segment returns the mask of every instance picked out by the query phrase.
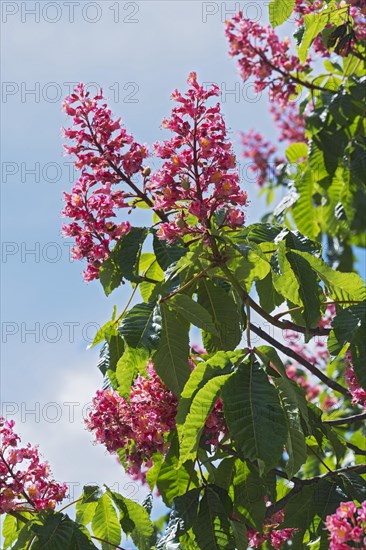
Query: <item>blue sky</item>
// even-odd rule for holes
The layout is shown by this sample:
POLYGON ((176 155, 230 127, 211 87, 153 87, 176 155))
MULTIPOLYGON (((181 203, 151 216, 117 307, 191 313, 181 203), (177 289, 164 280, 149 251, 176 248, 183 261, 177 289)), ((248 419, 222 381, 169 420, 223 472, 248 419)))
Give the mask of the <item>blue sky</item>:
MULTIPOLYGON (((218 83, 223 89, 223 110, 234 141, 239 130, 254 127, 273 139, 275 135, 266 107, 266 97, 254 97, 252 89, 240 82, 234 61, 228 57, 223 21, 236 7, 244 7, 252 18, 266 13, 266 2, 240 2, 162 1, 149 0, 136 2, 2 2, 2 127, 1 227, 2 231, 2 330, 1 393, 4 412, 17 421, 17 427, 25 441, 37 442, 51 465, 56 479, 68 481, 77 497, 83 483, 92 482, 107 483, 140 501, 144 493, 128 481, 112 457, 106 456, 102 447, 93 445, 91 435, 83 429, 82 411, 103 381, 96 368, 98 350, 85 351, 97 327, 110 317, 115 303, 121 311, 128 297, 128 289, 123 286, 106 299, 99 283, 85 284, 81 275, 83 264, 69 260, 69 243, 60 238, 62 191, 72 188, 71 160, 63 156, 61 130, 67 121, 61 109, 61 100, 68 92, 72 82, 96 83, 103 87, 113 112, 122 118, 128 130, 141 142, 152 143, 164 136, 159 128, 161 121, 171 110, 170 94, 175 87, 185 89, 188 72, 196 70, 201 81, 218 83)), ((251 202, 248 214, 248 222, 257 221, 264 207, 252 182, 245 182, 251 202)))

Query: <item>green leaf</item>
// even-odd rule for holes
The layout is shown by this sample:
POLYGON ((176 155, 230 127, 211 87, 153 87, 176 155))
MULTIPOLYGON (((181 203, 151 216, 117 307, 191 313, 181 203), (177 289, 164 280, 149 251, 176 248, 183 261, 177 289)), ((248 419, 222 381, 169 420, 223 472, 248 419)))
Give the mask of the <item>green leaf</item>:
POLYGON ((263 478, 260 477, 256 468, 252 465, 237 459, 235 462, 235 473, 233 479, 233 484, 232 488, 234 505, 234 510, 254 528, 260 531, 262 530, 266 507, 265 498, 267 492, 263 482, 263 478))
POLYGON ((200 550, 235 550, 236 547, 227 513, 221 500, 216 491, 209 486, 206 488, 205 493, 200 503, 198 516, 193 526, 193 531, 195 535, 197 544, 200 550))
POLYGON ((142 245, 147 235, 147 228, 139 228, 133 227, 130 231, 119 240, 113 249, 108 259, 102 265, 99 271, 99 277, 105 292, 107 296, 116 288, 120 285, 124 278, 132 282, 139 282, 141 279, 138 274, 138 268, 139 258, 141 253, 142 245))
POLYGON ((120 334, 124 337, 128 345, 133 348, 137 348, 156 349, 159 342, 161 323, 160 314, 155 302, 137 304, 131 309, 124 318, 119 329, 120 334))
POLYGON ((180 463, 183 463, 190 459, 195 459, 201 433, 205 423, 218 398, 220 392, 225 383, 230 379, 232 373, 224 375, 215 377, 210 380, 198 391, 194 397, 187 417, 181 431, 180 456, 180 463))
POLYGON ((103 539, 109 542, 113 545, 119 545, 121 538, 121 530, 116 511, 108 494, 104 494, 98 502, 92 522, 92 529, 95 536, 103 539))
POLYGON ((306 252, 295 251, 293 252, 305 258, 321 280, 322 280, 326 287, 329 295, 337 301, 362 301, 366 299, 366 291, 365 286, 360 276, 355 273, 342 273, 332 269, 321 259, 306 252))
POLYGON ((264 279, 256 281, 256 289, 258 294, 261 307, 266 311, 270 313, 284 302, 284 298, 278 293, 274 286, 272 278, 272 273, 269 273, 264 279))
POLYGON ((187 248, 185 248, 176 244, 172 245, 168 245, 165 241, 159 240, 154 234, 153 244, 153 248, 158 262, 160 266, 164 271, 173 263, 177 262, 181 258, 187 253, 187 248))
POLYGON ((286 256, 298 283, 298 295, 302 304, 304 305, 303 315, 307 328, 316 327, 321 316, 321 300, 323 296, 322 290, 319 284, 318 284, 316 275, 308 263, 293 252, 288 252, 286 256))
POLYGON ((232 297, 221 287, 208 280, 204 279, 200 283, 198 287, 198 303, 209 312, 213 320, 219 336, 203 332, 203 342, 206 350, 210 353, 221 350, 226 351, 235 349, 240 342, 241 338, 240 319, 238 309, 232 297))
POLYGON ((361 324, 362 320, 366 318, 366 301, 359 304, 351 306, 345 309, 338 308, 337 313, 332 322, 332 329, 328 341, 328 349, 331 355, 335 356, 339 354, 346 342, 351 342, 356 330, 361 324))
POLYGON ((362 324, 357 330, 352 340, 350 348, 351 353, 352 357, 352 362, 357 379, 360 385, 366 390, 366 372, 365 363, 366 355, 365 324, 362 324))
POLYGON ((178 407, 176 418, 177 425, 179 431, 179 426, 183 425, 189 410, 193 398, 196 394, 208 381, 214 377, 232 372, 233 366, 236 362, 242 359, 245 355, 245 351, 240 350, 236 352, 218 352, 206 362, 199 362, 195 369, 191 373, 189 378, 182 392, 178 407))
POLYGON ((311 239, 316 239, 319 234, 320 229, 317 217, 317 212, 314 207, 313 199, 314 187, 314 175, 312 170, 309 169, 305 171, 300 171, 299 176, 295 183, 296 189, 299 196, 292 208, 292 214, 297 227, 300 231, 311 239))
POLYGON ((168 308, 166 304, 162 302, 161 306, 162 322, 162 333, 159 347, 153 357, 153 361, 156 372, 166 385, 175 395, 179 396, 182 392, 183 388, 189 377, 189 365, 188 361, 189 355, 189 324, 168 308))
MULTIPOLYGON (((154 254, 150 253, 143 253, 141 255, 139 267, 140 274, 154 280, 159 282, 164 280, 164 273, 159 264, 154 254)), ((151 282, 146 281, 142 281, 139 285, 139 289, 144 302, 149 302, 152 296, 156 284, 151 282)))
POLYGON ((36 550, 69 550, 71 547, 72 540, 76 524, 66 515, 61 513, 49 513, 39 517, 32 526, 32 532, 36 535, 37 539, 31 546, 36 550))
POLYGON ((276 390, 270 382, 263 369, 256 363, 252 361, 242 365, 238 371, 232 375, 223 388, 222 393, 225 416, 230 432, 247 459, 254 460, 260 459, 268 470, 275 466, 282 455, 284 446, 288 435, 286 420, 276 390))
MULTIPOLYGON (((302 142, 297 142, 299 143, 293 143, 287 148, 285 153, 287 158, 290 163, 295 163, 297 162, 304 157, 308 157, 308 146, 307 144, 302 142)), ((277 0, 280 2, 283 0, 277 0)))
POLYGON ((197 327, 202 329, 215 335, 218 335, 218 333, 211 316, 206 309, 196 302, 186 294, 178 294, 170 299, 167 305, 171 307, 190 323, 197 327))
POLYGON ((18 522, 16 518, 9 514, 6 514, 4 520, 3 518, 2 526, 3 546, 3 550, 10 548, 17 538, 19 532, 22 527, 23 523, 18 522))
POLYGON ((285 470, 290 480, 296 474, 302 465, 306 462, 307 456, 307 450, 305 438, 301 425, 301 416, 298 401, 298 395, 296 386, 290 380, 283 378, 275 378, 274 381, 279 390, 279 394, 286 417, 288 430, 288 437, 285 445, 289 457, 287 463, 285 470))
POLYGON ((175 517, 179 518, 183 523, 182 529, 184 533, 189 530, 192 526, 197 517, 198 511, 199 499, 200 493, 200 489, 196 488, 192 489, 181 496, 175 497, 173 501, 172 508, 174 512, 175 517))
POLYGON ((82 525, 87 526, 91 522, 95 512, 97 506, 97 502, 90 502, 84 503, 80 501, 76 503, 76 521, 82 525))
POLYGON ((115 492, 108 490, 108 494, 111 498, 118 509, 120 513, 120 520, 121 526, 124 532, 129 535, 140 550, 151 550, 151 542, 154 532, 154 528, 148 513, 145 508, 136 502, 121 495, 115 492))
POLYGON ((312 14, 308 14, 304 16, 305 31, 299 48, 298 49, 298 53, 300 61, 304 63, 308 55, 308 51, 313 41, 324 28, 328 22, 327 17, 320 13, 316 13, 312 14))
POLYGON ((118 391, 120 395, 129 401, 131 387, 134 377, 137 373, 145 370, 149 356, 148 351, 144 348, 133 348, 127 347, 117 364, 116 371, 116 375, 119 386, 118 391))
POLYGON ((285 22, 289 18, 293 11, 295 6, 295 0, 271 0, 269 7, 269 12, 270 22, 273 28, 285 22))

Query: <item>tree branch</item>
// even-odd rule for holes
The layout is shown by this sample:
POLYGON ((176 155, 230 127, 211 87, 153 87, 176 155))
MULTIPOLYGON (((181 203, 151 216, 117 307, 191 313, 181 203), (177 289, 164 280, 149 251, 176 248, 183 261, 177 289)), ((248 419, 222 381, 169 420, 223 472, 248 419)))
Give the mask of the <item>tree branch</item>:
POLYGON ((331 420, 328 420, 322 421, 326 424, 335 426, 351 424, 366 419, 366 413, 362 413, 360 414, 351 416, 343 418, 331 420))
POLYGON ((351 396, 348 390, 333 380, 328 377, 321 371, 316 367, 305 359, 289 348, 284 345, 280 343, 269 335, 262 329, 256 326, 251 323, 250 327, 252 331, 264 340, 265 340, 280 351, 295 360, 307 369, 329 387, 335 391, 350 398, 351 396))
MULTIPOLYGON (((336 477, 342 474, 351 473, 366 474, 366 465, 356 465, 343 468, 333 471, 317 476, 307 479, 302 479, 295 477, 289 480, 294 483, 294 487, 282 498, 274 504, 268 507, 266 511, 266 517, 270 517, 276 512, 284 508, 288 501, 296 494, 300 492, 305 485, 310 485, 321 482, 325 479, 336 477)), ((280 477, 284 477, 281 472, 280 477)), ((277 471, 276 470, 276 475, 279 475, 277 471)))

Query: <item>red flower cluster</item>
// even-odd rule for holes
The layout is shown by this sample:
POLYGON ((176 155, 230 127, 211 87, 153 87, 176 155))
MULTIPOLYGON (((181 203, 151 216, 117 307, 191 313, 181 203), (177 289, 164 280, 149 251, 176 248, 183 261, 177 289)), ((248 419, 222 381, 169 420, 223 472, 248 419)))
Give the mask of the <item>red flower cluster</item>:
MULTIPOLYGON (((140 474, 144 466, 152 467, 152 457, 157 452, 164 454, 168 451, 167 436, 176 426, 175 420, 178 403, 176 398, 161 381, 155 372, 152 363, 148 362, 147 370, 148 378, 138 375, 132 385, 129 404, 117 391, 110 390, 98 391, 93 400, 93 409, 89 414, 86 424, 89 431, 95 432, 96 441, 105 445, 110 454, 124 448, 127 465, 127 472, 137 478, 144 480, 145 476, 140 474)), ((203 435, 207 444, 217 445, 222 434, 227 432, 222 409, 222 403, 219 399, 207 420, 203 435)))
POLYGON ((68 488, 66 484, 60 484, 50 478, 50 470, 47 462, 41 462, 37 447, 32 447, 29 443, 24 447, 19 447, 20 437, 13 431, 14 421, 6 421, 4 417, 0 417, 0 433, 1 437, 0 460, 0 514, 8 512, 15 509, 40 510, 56 507, 56 503, 61 502, 66 496, 68 488))
POLYGON ((253 76, 255 91, 259 93, 269 87, 270 100, 286 105, 296 92, 297 74, 310 70, 309 63, 302 64, 297 56, 290 53, 290 44, 288 39, 281 41, 273 28, 269 25, 263 26, 257 22, 244 18, 240 12, 227 22, 226 33, 230 46, 229 55, 239 57, 238 65, 244 82, 253 76))
POLYGON ((326 521, 326 526, 330 533, 330 550, 347 550, 351 548, 366 549, 366 502, 365 500, 358 509, 353 501, 349 502, 342 502, 334 514, 327 516, 326 521), (349 541, 351 545, 347 544, 349 541))
POLYGON ((284 520, 284 514, 283 510, 281 510, 274 514, 269 518, 265 520, 262 534, 252 529, 248 529, 248 535, 249 539, 248 543, 250 548, 259 548, 264 542, 269 541, 272 547, 277 550, 281 549, 283 544, 292 539, 293 534, 297 529, 293 528, 277 529, 284 520))
POLYGON ((359 404, 363 405, 366 410, 366 392, 360 385, 357 379, 352 362, 352 357, 349 351, 346 353, 345 372, 345 379, 353 398, 352 401, 353 404, 359 404))
POLYGON ((244 214, 241 208, 247 204, 247 194, 239 188, 239 176, 236 167, 236 158, 232 150, 232 144, 227 138, 227 132, 219 103, 211 107, 205 107, 206 101, 219 94, 218 86, 212 86, 208 91, 198 84, 196 74, 191 72, 188 79, 189 89, 184 97, 177 89, 173 92, 172 99, 180 104, 173 109, 171 118, 163 121, 162 127, 170 130, 175 133, 174 137, 161 143, 157 142, 154 147, 156 155, 165 160, 161 169, 152 175, 148 186, 155 199, 155 207, 176 212, 172 222, 160 225, 159 238, 173 242, 185 234, 202 235, 209 229, 212 216, 221 209, 225 215, 221 224, 233 227, 244 225, 244 214))
POLYGON ((65 153, 76 156, 75 167, 81 171, 81 176, 74 186, 71 193, 64 193, 66 205, 62 213, 76 221, 62 227, 65 236, 75 237, 76 245, 72 250, 74 259, 87 258, 88 265, 84 275, 88 282, 97 277, 101 263, 108 257, 111 241, 116 241, 129 231, 130 225, 127 221, 119 223, 112 221, 116 216, 116 210, 128 206, 125 201, 131 195, 121 189, 115 190, 113 186, 121 182, 130 183, 130 177, 142 169, 142 162, 149 155, 146 146, 138 145, 122 126, 121 119, 114 120, 103 99, 102 92, 93 98, 86 92, 83 84, 79 84, 72 95, 65 98, 64 111, 73 118, 73 128, 63 130, 65 137, 74 141, 74 146, 65 146, 65 153))
POLYGON ((262 134, 252 129, 247 132, 241 132, 240 136, 242 145, 243 146, 242 157, 249 160, 249 170, 255 173, 256 183, 261 187, 267 182, 279 176, 279 166, 286 161, 284 158, 275 157, 275 153, 278 151, 277 147, 272 144, 267 140, 265 140, 262 134))
POLYGON ((126 449, 126 459, 128 464, 127 473, 135 474, 143 464, 149 460, 155 452, 166 453, 166 442, 164 436, 175 427, 175 419, 177 407, 177 401, 175 397, 160 380, 156 374, 151 363, 147 366, 148 378, 144 378, 140 375, 136 378, 131 388, 130 404, 114 390, 98 391, 93 400, 94 409, 90 413, 86 422, 88 430, 95 432, 97 442, 104 444, 109 452, 113 453, 121 449, 126 449))

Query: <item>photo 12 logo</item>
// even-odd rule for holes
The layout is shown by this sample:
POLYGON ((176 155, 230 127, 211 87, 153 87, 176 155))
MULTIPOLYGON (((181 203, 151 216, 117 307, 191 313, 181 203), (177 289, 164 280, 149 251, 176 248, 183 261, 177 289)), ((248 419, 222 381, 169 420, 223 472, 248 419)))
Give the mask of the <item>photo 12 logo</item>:
POLYGON ((133 24, 139 23, 140 4, 136 1, 123 1, 111 2, 105 1, 99 2, 69 1, 61 2, 55 2, 5 1, 1 2, 1 20, 3 24, 14 22, 20 22, 24 24, 41 23, 57 24, 58 22, 77 23, 84 22, 88 24, 96 24, 100 22, 107 21, 116 23, 133 24))

